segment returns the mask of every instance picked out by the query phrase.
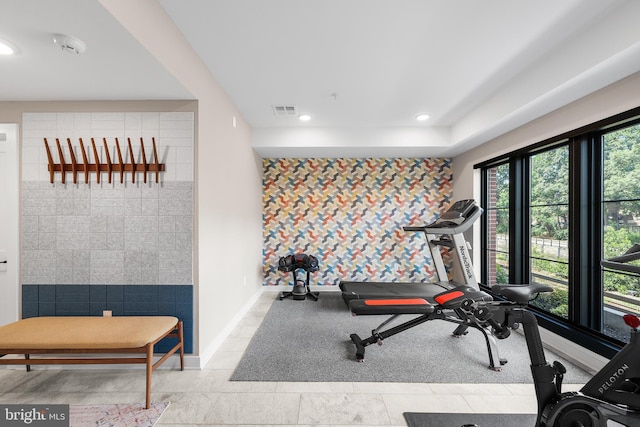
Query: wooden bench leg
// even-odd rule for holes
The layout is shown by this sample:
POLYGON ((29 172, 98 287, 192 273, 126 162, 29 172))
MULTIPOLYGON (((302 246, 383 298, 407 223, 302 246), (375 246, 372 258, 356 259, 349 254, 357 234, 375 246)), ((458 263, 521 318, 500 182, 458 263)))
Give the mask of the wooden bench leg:
POLYGON ((180 346, 180 357, 181 371, 184 371, 184 343, 183 326, 183 322, 179 321, 178 327, 178 331, 180 346))
POLYGON ((151 397, 152 376, 153 368, 153 344, 149 344, 147 345, 146 378, 146 398, 145 409, 150 409, 151 397))

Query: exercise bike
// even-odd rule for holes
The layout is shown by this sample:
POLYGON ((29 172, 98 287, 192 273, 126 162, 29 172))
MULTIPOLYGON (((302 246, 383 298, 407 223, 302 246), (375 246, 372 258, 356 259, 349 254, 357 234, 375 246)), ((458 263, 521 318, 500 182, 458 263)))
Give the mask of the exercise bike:
MULTIPOLYGON (((635 315, 628 314, 624 316, 624 321, 631 329, 630 341, 589 381, 577 392, 561 392, 562 382, 566 369, 559 361, 550 365, 546 360, 535 315, 526 309, 526 305, 532 298, 543 292, 552 292, 552 288, 545 285, 533 284, 529 285, 494 285, 491 290, 509 300, 490 302, 467 300, 461 306, 479 322, 488 324, 496 331, 495 335, 499 338, 507 338, 511 330, 523 326, 531 364, 532 373, 538 405, 538 411, 535 427, 640 427, 640 334, 640 319, 635 315)), ((601 261, 603 266, 610 269, 640 274, 640 266, 627 263, 640 259, 640 245, 635 245, 622 256, 601 261)))

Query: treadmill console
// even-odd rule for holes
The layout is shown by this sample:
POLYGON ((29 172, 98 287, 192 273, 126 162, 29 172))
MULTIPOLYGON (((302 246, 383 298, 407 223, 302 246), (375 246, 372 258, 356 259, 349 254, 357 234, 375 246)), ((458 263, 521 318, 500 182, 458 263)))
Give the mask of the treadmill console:
POLYGON ((461 224, 478 208, 474 199, 468 199, 466 200, 461 200, 457 201, 433 223, 427 226, 430 228, 445 227, 457 226, 461 224))
POLYGON ((481 215, 483 211, 476 203, 474 199, 458 200, 435 221, 427 225, 421 226, 407 226, 403 227, 403 231, 414 232, 424 232, 429 234, 444 235, 450 235, 463 233, 470 228, 473 224, 481 215))

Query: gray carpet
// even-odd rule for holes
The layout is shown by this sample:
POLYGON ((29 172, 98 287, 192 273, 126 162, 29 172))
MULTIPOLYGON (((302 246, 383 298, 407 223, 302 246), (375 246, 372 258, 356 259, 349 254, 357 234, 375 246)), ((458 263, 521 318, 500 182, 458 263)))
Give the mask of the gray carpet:
MULTIPOLYGON (((442 321, 430 321, 386 339, 382 346, 372 345, 366 348, 365 363, 355 362, 355 347, 349 338, 351 333, 357 333, 363 339, 388 316, 352 316, 342 300, 339 292, 323 292, 318 301, 307 300, 297 301, 289 299, 275 300, 249 345, 231 378, 232 381, 342 382, 466 383, 532 383, 525 340, 520 334, 514 333, 508 339, 499 341, 500 357, 507 358, 508 362, 499 373, 489 369, 488 355, 482 333, 473 329, 463 338, 454 338, 451 334, 457 325, 442 321)), ((559 360, 568 368, 565 383, 581 384, 589 380, 589 375, 565 360, 547 352, 548 361, 559 360)))
POLYGON ((476 425, 479 427, 524 427, 528 426, 532 427, 535 425, 536 415, 526 414, 481 414, 477 413, 471 414, 455 414, 433 413, 403 413, 409 427, 458 427, 468 425, 476 425))

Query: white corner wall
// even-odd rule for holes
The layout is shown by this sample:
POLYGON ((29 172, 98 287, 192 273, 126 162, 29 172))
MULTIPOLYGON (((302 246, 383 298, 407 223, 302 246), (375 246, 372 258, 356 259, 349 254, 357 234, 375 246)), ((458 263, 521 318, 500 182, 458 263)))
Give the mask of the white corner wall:
POLYGON ((636 73, 617 82, 541 117, 464 153, 457 156, 453 159, 454 193, 457 199, 477 197, 474 193, 474 187, 479 189, 479 175, 474 174, 473 165, 494 158, 498 156, 561 134, 640 106, 640 73, 636 73))
POLYGON ((195 235, 196 258, 194 262, 196 289, 196 303, 195 312, 198 331, 198 351, 201 367, 206 363, 243 313, 248 309, 261 290, 262 229, 261 208, 261 167, 251 146, 251 129, 229 98, 168 16, 160 4, 154 1, 100 0, 101 4, 153 55, 198 99, 198 113, 196 120, 195 174, 196 178, 195 235))

